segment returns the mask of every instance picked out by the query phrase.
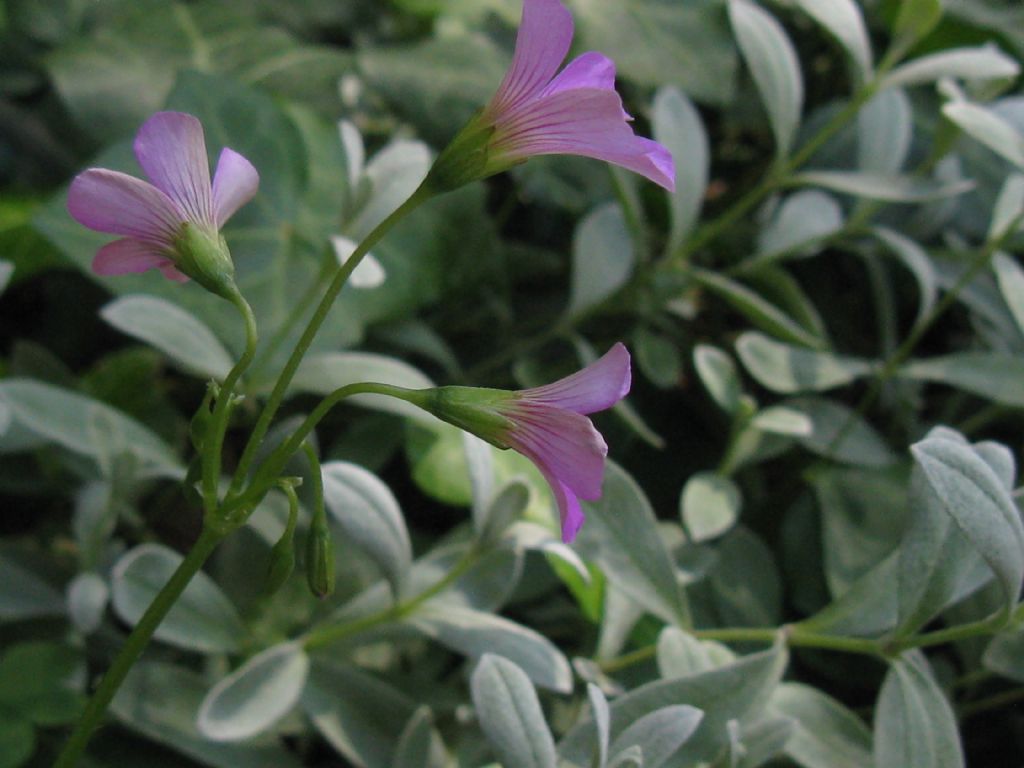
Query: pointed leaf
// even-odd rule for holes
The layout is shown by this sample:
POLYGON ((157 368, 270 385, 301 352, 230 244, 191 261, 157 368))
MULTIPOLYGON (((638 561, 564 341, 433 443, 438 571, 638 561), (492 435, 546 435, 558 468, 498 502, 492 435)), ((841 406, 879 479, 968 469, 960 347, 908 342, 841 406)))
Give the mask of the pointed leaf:
POLYGON ((756 379, 767 388, 780 393, 794 393, 808 391, 822 391, 847 384, 872 372, 873 366, 867 361, 815 351, 782 343, 756 332, 746 332, 737 339, 736 350, 742 362, 756 379))
POLYGON ((688 705, 672 705, 658 709, 639 718, 619 734, 610 748, 610 754, 619 756, 625 749, 635 746, 642 751, 644 768, 659 768, 686 743, 696 730, 703 718, 703 714, 700 710, 688 705))
POLYGON ((872 71, 872 52, 862 12, 854 0, 796 0, 796 4, 834 37, 843 47, 850 57, 861 83, 870 79, 872 71))
POLYGON ((886 76, 883 82, 883 88, 904 87, 930 83, 945 78, 954 78, 967 80, 988 80, 1014 77, 1019 71, 1019 65, 1013 58, 1005 54, 992 44, 986 44, 978 47, 949 49, 914 59, 896 68, 886 76))
POLYGON ((680 247, 692 231, 699 217, 703 202, 709 174, 710 154, 707 135, 699 113, 696 108, 686 95, 670 85, 659 89, 655 99, 652 118, 654 138, 671 152, 676 165, 676 190, 670 202, 671 226, 665 252, 671 253, 680 247))
POLYGON ((594 307, 625 284, 633 270, 635 257, 633 245, 622 210, 616 203, 609 203, 589 213, 578 226, 573 239, 573 259, 572 282, 567 312, 571 315, 579 314, 594 307))
POLYGON ((771 697, 769 707, 773 711, 791 718, 795 725, 793 733, 785 745, 785 753, 803 768, 863 768, 872 764, 872 733, 859 717, 840 703, 813 687, 796 683, 783 683, 776 688, 771 697))

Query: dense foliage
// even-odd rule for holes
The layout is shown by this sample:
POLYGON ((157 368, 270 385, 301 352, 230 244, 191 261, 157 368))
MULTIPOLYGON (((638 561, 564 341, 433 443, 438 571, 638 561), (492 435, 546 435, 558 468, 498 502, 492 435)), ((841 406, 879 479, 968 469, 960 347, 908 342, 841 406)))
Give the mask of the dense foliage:
MULTIPOLYGON (((368 396, 337 406, 315 432, 337 569, 333 595, 314 598, 300 567, 272 594, 266 576, 290 511, 285 493, 273 492, 187 589, 124 684, 89 752, 89 766, 538 766, 921 768, 1020 766, 1024 754, 1024 610, 1024 531, 1017 502, 1024 385, 1024 272, 1015 255, 1024 208, 1024 107, 1018 72, 1024 52, 1024 10, 1013 0, 566 0, 577 21, 575 52, 599 48, 618 63, 618 87, 639 130, 674 152, 676 194, 593 160, 547 156, 427 202, 372 249, 385 279, 346 287, 293 383, 271 436, 280 442, 324 395, 351 381, 523 388, 558 379, 624 340, 634 356, 632 395, 596 420, 611 447, 602 499, 584 503, 587 521, 573 545, 562 544, 547 484, 527 460, 474 439, 397 400, 368 396)), ((189 481, 190 423, 211 378, 222 379, 244 346, 243 326, 227 301, 153 273, 100 279, 88 267, 104 237, 79 226, 66 212, 67 181, 86 165, 136 172, 130 138, 153 111, 170 108, 200 117, 212 155, 230 145, 260 170, 259 195, 223 229, 262 336, 225 444, 228 472, 337 260, 332 236, 358 242, 414 190, 437 153, 494 91, 510 58, 521 0, 200 0, 5 0, 0 18, 0 768, 51 764, 95 681, 202 528, 202 505, 189 481)), ((306 539, 313 483, 304 482, 296 541, 306 539)), ((310 477, 301 455, 287 472, 310 477)))

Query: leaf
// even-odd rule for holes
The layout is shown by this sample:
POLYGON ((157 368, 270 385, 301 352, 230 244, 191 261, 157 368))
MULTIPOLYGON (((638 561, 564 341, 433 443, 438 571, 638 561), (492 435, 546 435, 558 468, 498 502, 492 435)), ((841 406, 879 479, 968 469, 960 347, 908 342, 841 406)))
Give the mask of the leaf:
POLYGON ((541 709, 539 701, 528 676, 511 661, 487 652, 474 671, 471 680, 471 692, 480 725, 502 764, 519 768, 556 768, 556 757, 554 743, 541 709))
POLYGON ((35 750, 36 740, 33 726, 29 721, 15 715, 9 715, 5 712, 5 717, 0 722, 0 768, 17 768, 25 763, 32 755, 35 750))
POLYGON ((420 184, 426 175, 431 163, 430 151, 423 142, 396 139, 374 155, 364 169, 363 178, 369 186, 368 196, 352 219, 344 224, 344 231, 357 243, 362 241, 370 232, 407 199, 420 184))
POLYGON ((601 499, 583 504, 588 520, 581 532, 580 551, 599 565, 607 577, 639 604, 666 621, 682 625, 688 624, 689 609, 676 577, 674 563, 658 528, 657 521, 647 499, 635 481, 621 468, 609 461, 606 466, 601 499))
POLYGON ((737 521, 742 505, 742 496, 739 489, 732 480, 713 472, 699 472, 691 476, 687 481, 681 494, 680 505, 682 521, 691 541, 699 543, 718 537, 728 531, 737 521))
POLYGON ((14 272, 14 264, 6 260, 0 259, 0 296, 4 292, 14 272))
POLYGON ((589 213, 577 227, 573 241, 573 255, 572 280, 567 311, 571 316, 588 311, 613 294, 626 283, 634 268, 635 254, 631 238, 621 209, 616 203, 608 203, 589 213))
POLYGON ((988 235, 990 241, 1012 234, 1011 228, 1016 222, 1016 228, 1021 227, 1019 218, 1024 212, 1024 175, 1011 173, 1006 179, 1001 188, 993 210, 988 235))
POLYGON ((65 612, 65 603, 59 592, 33 573, 21 567, 0 554, 0 622, 9 621, 16 621, 54 616, 62 616, 65 612))
POLYGON ((644 326, 638 326, 634 332, 632 346, 637 367, 642 371, 646 378, 658 387, 664 389, 670 389, 679 385, 682 377, 682 362, 677 344, 672 338, 652 330, 644 326))
POLYGON ((840 462, 869 467, 883 467, 895 463, 896 459, 891 450, 874 428, 848 407, 839 403, 819 398, 806 397, 784 401, 787 407, 805 414, 813 424, 813 434, 798 439, 802 446, 815 453, 840 462), (851 418, 853 423, 841 440, 837 440, 851 418))
POLYGON ((699 726, 703 717, 702 711, 688 705, 671 705, 656 710, 641 717, 627 727, 613 742, 609 751, 612 756, 620 756, 624 750, 637 746, 642 751, 644 768, 659 768, 686 743, 699 726))
POLYGON ((843 225, 843 215, 840 206, 832 196, 817 190, 803 190, 790 195, 784 200, 771 220, 760 232, 758 238, 758 254, 755 258, 759 264, 767 260, 775 261, 785 256, 807 256, 820 250, 820 241, 839 231, 843 225))
POLYGON ((69 617, 76 630, 87 635, 99 628, 109 600, 109 588, 105 580, 95 573, 84 572, 77 575, 67 587, 67 604, 69 617))
POLYGON ((707 185, 710 165, 710 152, 707 135, 699 113, 694 105, 684 93, 672 86, 664 86, 657 92, 653 107, 652 122, 654 138, 672 153, 676 170, 676 191, 670 197, 671 226, 665 253, 673 253, 683 244, 699 219, 707 185))
POLYGON ((1019 329, 1024 333, 1024 272, 1014 258, 1004 253, 998 251, 994 257, 993 264, 999 289, 1019 329))
POLYGON ((382 571, 390 584, 396 600, 402 594, 412 559, 412 548, 402 511, 390 489, 377 476, 355 464, 344 462, 330 462, 322 465, 324 500, 326 507, 355 545, 363 549, 382 571))
POLYGON ((85 701, 80 691, 84 668, 81 654, 65 645, 47 642, 26 642, 8 646, 0 663, 0 710, 14 713, 39 727, 49 727, 73 722, 81 715, 85 701))
POLYGON ((1024 682, 1024 628, 999 634, 993 637, 985 650, 982 661, 985 668, 999 675, 1018 682, 1024 682))
MULTIPOLYGON (((367 290, 377 288, 384 284, 386 277, 386 271, 377 258, 371 253, 365 253, 349 277, 347 284, 353 288, 367 290)), ((344 265, 353 255, 358 247, 358 243, 352 239, 337 235, 330 238, 330 242, 339 266, 344 265)))
POLYGON ((471 658, 479 658, 489 652, 498 653, 518 665, 537 686, 568 694, 572 688, 572 675, 570 667, 564 656, 548 639, 531 629, 496 615, 448 604, 436 604, 426 603, 405 620, 428 636, 448 647, 471 658))
POLYGON ((896 50, 906 50, 914 43, 926 36, 939 22, 943 13, 943 5, 942 0, 904 0, 901 4, 892 31, 894 40, 893 45, 896 50))
POLYGON ((741 361, 758 382, 772 391, 782 393, 793 393, 809 391, 822 391, 847 384, 874 371, 872 364, 864 360, 814 351, 781 343, 756 332, 746 332, 736 340, 736 349, 741 361))
POLYGON ((742 526, 737 526, 723 539, 716 550, 717 558, 709 571, 707 583, 716 615, 724 626, 758 626, 777 625, 781 620, 782 592, 780 574, 772 552, 757 535, 742 526))
POLYGON ((106 456, 106 443, 115 442, 143 462, 142 472, 159 477, 181 478, 184 474, 184 469, 170 448, 149 429, 111 407, 80 394, 39 382, 25 379, 7 379, 0 382, 0 397, 10 409, 14 422, 74 452, 100 459, 106 456))
POLYGON ((882 88, 904 87, 930 83, 946 78, 969 80, 989 80, 1015 77, 1019 71, 1019 64, 992 44, 970 48, 954 48, 917 58, 898 67, 884 77, 882 88))
POLYGON ((773 406, 764 409, 757 413, 750 421, 750 426, 760 431, 781 435, 797 437, 806 437, 813 434, 814 426, 812 421, 803 413, 784 406, 773 406))
POLYGON ((735 654, 725 646, 717 642, 699 640, 692 635, 674 627, 665 627, 658 636, 657 649, 657 663, 660 677, 668 679, 688 677, 731 664, 736 660, 735 654))
POLYGON ((789 155, 800 120, 804 95, 804 87, 798 60, 793 46, 781 25, 769 14, 755 4, 746 0, 730 0, 728 7, 730 21, 739 46, 769 117, 776 143, 776 155, 781 158, 789 155))
POLYGON ((804 768, 863 768, 872 764, 872 733, 859 717, 840 703, 813 687, 797 683, 782 683, 773 691, 769 704, 770 710, 792 719, 795 727, 784 748, 786 754, 804 768))
POLYGON ((598 757, 596 768, 606 768, 609 752, 610 726, 610 713, 607 700, 600 688, 592 683, 587 683, 587 692, 593 721, 595 725, 598 748, 598 757))
POLYGON ((822 349, 825 345, 822 339, 810 333, 784 312, 746 286, 721 275, 701 269, 693 271, 693 277, 703 286, 724 300, 756 326, 762 330, 784 340, 814 349, 822 349))
POLYGON ((965 765, 956 721, 952 708, 936 682, 925 657, 918 650, 903 655, 892 663, 882 685, 875 710, 874 727, 874 765, 878 768, 960 768, 965 765))
POLYGON ((705 344, 697 344, 693 353, 695 367, 702 382, 715 402, 728 413, 734 413, 739 406, 742 390, 737 369, 730 356, 719 348, 705 344))
POLYGON ((923 202, 957 196, 973 190, 977 184, 970 180, 945 182, 906 176, 863 172, 811 170, 798 173, 791 177, 790 184, 799 185, 818 186, 849 195, 888 202, 906 203, 923 202))
POLYGON ((900 259, 903 264, 912 272, 918 284, 920 297, 914 326, 920 325, 931 312, 937 299, 938 283, 932 261, 927 252, 916 242, 893 230, 882 227, 877 227, 872 231, 882 244, 900 259))
POLYGON ((223 380, 233 365, 231 356, 206 325, 188 311, 168 301, 149 295, 126 295, 106 304, 100 311, 101 316, 111 325, 122 332, 156 347, 187 372, 223 380))
MULTIPOLYGON (((727 721, 752 716, 763 709, 771 692, 780 680, 788 661, 788 655, 780 644, 771 649, 743 657, 731 664, 688 677, 648 682, 616 698, 611 704, 611 733, 613 740, 642 717, 666 706, 684 704, 703 711, 704 716, 696 731, 674 756, 668 758, 667 765, 691 765, 713 760, 728 742, 727 721)), ((577 765, 588 765, 595 738, 595 725, 589 721, 573 726, 559 745, 560 757, 577 765)))
POLYGON ((811 617, 795 625, 813 632, 821 632, 834 635, 878 636, 894 627, 898 621, 898 592, 891 587, 898 577, 899 551, 892 553, 849 585, 839 598, 811 617))
POLYGON ((993 111, 972 103, 958 101, 945 104, 942 109, 943 115, 953 122, 967 134, 1019 168, 1024 170, 1024 135, 1009 121, 993 111))
POLYGON ((1024 361, 1018 356, 991 352, 966 352, 935 358, 909 361, 896 372, 899 377, 911 380, 936 382, 951 386, 1012 407, 1024 407, 1024 361))
MULTIPOLYGON (((249 634, 230 601, 211 578, 200 570, 194 577, 154 633, 157 639, 184 649, 210 653, 238 651, 249 634)), ((145 544, 134 548, 120 557, 112 572, 112 604, 119 616, 131 625, 135 625, 182 561, 181 554, 159 544, 145 544)))
POLYGON ((913 130, 911 104, 903 89, 895 88, 878 93, 859 111, 857 124, 858 134, 857 154, 859 170, 871 173, 894 175, 899 173, 903 166, 910 148, 913 130))
POLYGON ((390 768, 442 768, 447 762, 443 744, 433 725, 433 716, 428 706, 419 707, 409 719, 398 740, 390 768))
POLYGON ((994 471, 967 445, 940 437, 930 437, 911 446, 911 452, 924 474, 924 478, 960 530, 979 552, 1000 581, 1009 611, 1016 602, 1024 575, 1024 528, 1017 507, 994 471))
POLYGON ((858 79, 862 83, 870 79, 872 71, 872 52, 862 12, 853 0, 796 0, 796 5, 830 33, 843 47, 849 55, 858 79))

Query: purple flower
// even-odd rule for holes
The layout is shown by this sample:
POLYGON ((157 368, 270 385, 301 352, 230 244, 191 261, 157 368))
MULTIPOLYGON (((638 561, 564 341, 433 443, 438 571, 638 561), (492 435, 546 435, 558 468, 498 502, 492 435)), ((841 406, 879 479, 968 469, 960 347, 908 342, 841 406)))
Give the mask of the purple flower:
POLYGON ((621 98, 615 90, 615 64, 599 52, 585 52, 558 72, 573 39, 573 19, 560 0, 524 0, 522 19, 511 66, 491 102, 468 125, 439 158, 433 177, 439 190, 449 188, 497 173, 538 154, 569 154, 590 157, 619 165, 642 175, 672 192, 675 184, 674 162, 668 150, 657 142, 635 135, 627 122, 632 119, 624 110, 621 98))
POLYGON ((233 273, 233 266, 219 230, 232 215, 255 195, 259 181, 258 173, 245 157, 225 147, 220 154, 212 186, 202 124, 194 116, 176 112, 161 112, 152 116, 140 129, 133 144, 137 160, 152 183, 116 171, 99 168, 88 169, 74 179, 69 190, 68 211, 79 222, 92 230, 124 236, 102 247, 94 257, 92 268, 99 275, 138 273, 155 267, 171 280, 186 281, 191 277, 220 294, 233 273))
POLYGON ((464 387, 444 387, 431 391, 432 397, 416 402, 440 418, 477 435, 500 448, 512 448, 533 461, 550 485, 559 509, 563 541, 571 543, 585 519, 578 499, 595 500, 601 495, 607 445, 587 415, 609 408, 628 394, 631 381, 630 356, 624 345, 617 343, 601 358, 578 372, 549 385, 515 392, 464 387))

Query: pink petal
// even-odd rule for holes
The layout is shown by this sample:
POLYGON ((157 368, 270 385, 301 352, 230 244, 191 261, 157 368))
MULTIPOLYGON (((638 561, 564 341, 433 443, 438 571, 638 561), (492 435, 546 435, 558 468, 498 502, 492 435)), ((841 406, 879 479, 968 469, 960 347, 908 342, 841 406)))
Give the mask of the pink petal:
POLYGON ((506 112, 538 92, 552 79, 567 54, 573 38, 573 21, 570 13, 559 0, 524 0, 522 18, 517 37, 513 61, 487 111, 494 113, 506 112))
POLYGON ((89 169, 77 176, 70 185, 67 207, 72 217, 88 228, 106 233, 128 236, 156 244, 169 244, 184 221, 184 215, 165 194, 149 183, 126 174, 105 169, 89 169))
POLYGON ((573 60, 545 87, 540 95, 542 97, 567 90, 583 88, 614 90, 615 82, 615 64, 610 58, 598 52, 593 51, 582 54, 573 60))
POLYGON ((556 382, 520 392, 519 397, 581 414, 589 414, 609 408, 628 394, 631 382, 630 356, 624 344, 616 343, 606 354, 581 370, 556 382))
POLYGON ((259 174, 247 159, 240 154, 228 148, 223 148, 219 158, 213 181, 212 198, 217 228, 221 228, 232 215, 255 196, 259 183, 259 174))
POLYGON ((574 540, 585 519, 577 496, 566 486, 542 467, 539 468, 549 484, 559 510, 561 532, 563 542, 570 543, 574 540))
POLYGON ((162 252, 148 243, 130 238, 124 238, 110 243, 100 248, 93 260, 92 269, 98 275, 115 275, 140 273, 152 268, 161 268, 167 265, 173 266, 173 262, 162 252))
POLYGON ((602 437, 586 416, 542 404, 518 401, 505 414, 514 423, 506 439, 509 444, 582 498, 593 499, 600 496, 607 447, 602 437))
POLYGON ((154 115, 140 128, 134 143, 134 150, 139 163, 154 185, 176 202, 190 221, 213 226, 214 222, 208 161, 202 125, 194 116, 177 112, 161 112, 154 115))

